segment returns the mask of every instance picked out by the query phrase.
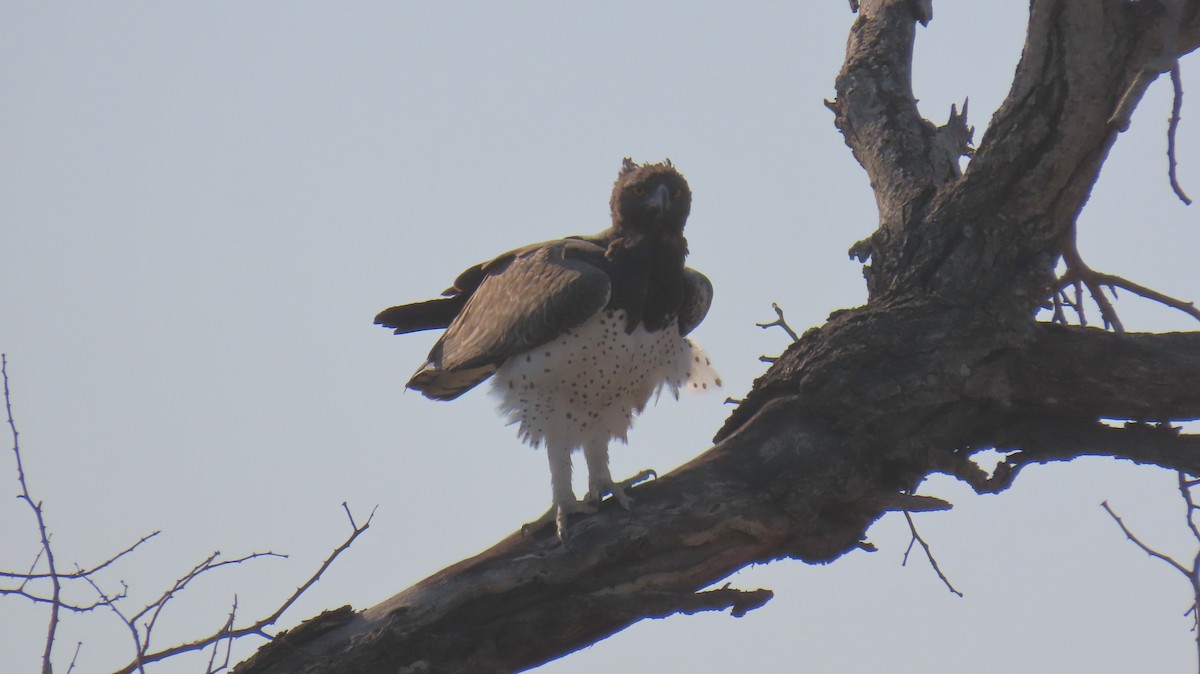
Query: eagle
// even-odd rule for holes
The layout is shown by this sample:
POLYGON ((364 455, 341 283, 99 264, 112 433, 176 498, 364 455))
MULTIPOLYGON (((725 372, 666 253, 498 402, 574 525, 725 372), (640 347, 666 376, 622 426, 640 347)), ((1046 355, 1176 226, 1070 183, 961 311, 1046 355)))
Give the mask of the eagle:
POLYGON ((425 361, 406 385, 433 400, 452 401, 490 377, 502 413, 518 428, 519 437, 535 448, 544 444, 550 465, 552 505, 545 515, 525 527, 526 532, 554 522, 559 539, 565 543, 568 515, 594 511, 608 494, 625 510, 633 504, 625 490, 654 474, 647 470, 628 480, 615 483, 610 473, 608 447, 613 439, 625 440, 637 414, 666 387, 677 397, 680 389, 704 390, 721 384, 703 348, 687 336, 708 314, 713 288, 705 275, 684 265, 688 250, 684 229, 693 198, 687 181, 670 161, 640 164, 624 159, 610 197, 611 226, 595 235, 578 235, 517 248, 463 271, 441 298, 388 308, 378 314, 374 322, 399 334, 444 328, 425 361), (589 471, 586 499, 577 501, 572 485, 572 453, 581 449, 589 471))

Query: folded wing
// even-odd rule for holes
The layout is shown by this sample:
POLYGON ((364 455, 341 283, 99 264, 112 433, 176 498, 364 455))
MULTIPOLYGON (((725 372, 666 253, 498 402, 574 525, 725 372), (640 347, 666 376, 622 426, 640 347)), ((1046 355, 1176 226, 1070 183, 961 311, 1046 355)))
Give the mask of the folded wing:
MULTIPOLYGON (((520 250, 485 265, 477 286, 466 299, 431 352, 426 363, 407 384, 432 399, 452 400, 491 376, 507 359, 551 341, 563 333, 583 323, 607 305, 611 294, 611 282, 602 267, 603 249, 593 243, 577 240, 563 240, 520 250)), ((386 310, 380 316, 394 312, 390 318, 404 318, 405 331, 428 328, 410 326, 435 325, 463 294, 450 298, 386 310), (396 310, 423 306, 406 314, 396 310)))

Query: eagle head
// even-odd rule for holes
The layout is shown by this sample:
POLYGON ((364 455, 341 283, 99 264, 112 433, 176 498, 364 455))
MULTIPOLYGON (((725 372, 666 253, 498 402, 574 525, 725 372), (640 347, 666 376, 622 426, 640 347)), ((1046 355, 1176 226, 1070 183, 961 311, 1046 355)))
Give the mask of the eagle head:
POLYGON ((639 165, 626 157, 615 183, 610 202, 614 229, 627 240, 626 245, 637 245, 648 239, 678 245, 683 244, 683 231, 690 209, 692 195, 687 182, 668 159, 661 163, 648 163, 639 165))

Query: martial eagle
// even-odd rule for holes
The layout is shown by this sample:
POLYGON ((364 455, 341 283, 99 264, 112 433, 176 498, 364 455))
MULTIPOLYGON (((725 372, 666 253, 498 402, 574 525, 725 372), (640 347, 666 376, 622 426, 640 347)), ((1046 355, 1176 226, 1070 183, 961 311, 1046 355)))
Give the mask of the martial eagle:
POLYGON ((553 521, 562 540, 570 513, 591 512, 608 493, 627 510, 633 501, 624 492, 638 478, 614 483, 608 466, 608 445, 614 437, 624 441, 636 415, 664 386, 677 395, 683 386, 699 390, 721 385, 703 350, 686 336, 705 318, 712 298, 712 285, 704 275, 684 265, 688 247, 683 231, 692 204, 690 186, 670 162, 639 165, 625 158, 611 195, 612 226, 596 235, 563 238, 515 249, 462 272, 440 299, 393 307, 378 313, 375 323, 402 333, 445 328, 423 365, 406 385, 435 400, 453 400, 490 377, 502 411, 529 445, 546 447, 550 466, 553 501, 550 510, 530 527, 553 521), (578 501, 571 485, 572 451, 582 448, 589 473, 587 499, 578 501))

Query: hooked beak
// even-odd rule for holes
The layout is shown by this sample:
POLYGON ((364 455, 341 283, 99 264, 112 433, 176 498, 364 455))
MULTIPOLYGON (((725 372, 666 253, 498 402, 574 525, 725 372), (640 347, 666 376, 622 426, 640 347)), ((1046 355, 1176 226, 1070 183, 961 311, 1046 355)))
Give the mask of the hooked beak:
POLYGON ((646 199, 647 206, 657 212, 659 217, 667 211, 670 206, 670 195, 668 189, 665 185, 659 185, 646 199))

